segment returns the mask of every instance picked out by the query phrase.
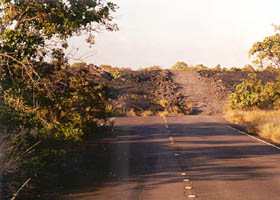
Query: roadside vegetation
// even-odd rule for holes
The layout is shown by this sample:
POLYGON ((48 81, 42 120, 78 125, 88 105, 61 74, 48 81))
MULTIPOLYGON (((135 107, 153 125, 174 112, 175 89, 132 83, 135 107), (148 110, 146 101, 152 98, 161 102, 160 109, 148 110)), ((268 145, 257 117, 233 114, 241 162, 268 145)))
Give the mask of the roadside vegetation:
MULTIPOLYGON (((230 72, 235 72, 239 71, 248 72, 255 72, 260 70, 256 70, 252 65, 248 64, 243 67, 239 68, 235 67, 221 67, 220 63, 213 68, 208 67, 202 64, 194 65, 196 66, 190 65, 190 66, 185 62, 180 61, 176 63, 169 69, 172 71, 209 71, 213 71, 230 72)), ((271 68, 267 68, 261 70, 273 70, 276 68, 271 68)))
POLYGON ((246 127, 248 133, 255 135, 257 135, 265 139, 267 139, 275 143, 280 144, 280 111, 271 111, 263 110, 255 109, 257 110, 252 110, 248 111, 244 110, 227 110, 225 113, 225 118, 229 121, 233 123, 241 125, 246 127))
POLYGON ((225 108, 225 119, 233 123, 245 126, 249 133, 256 134, 263 138, 271 140, 272 142, 280 144, 280 110, 280 83, 278 79, 276 82, 268 82, 265 84, 261 81, 256 79, 254 74, 252 74, 253 79, 247 80, 238 85, 237 85, 235 93, 230 94, 228 102, 225 108))
POLYGON ((160 66, 154 65, 154 66, 143 68, 138 69, 138 71, 149 71, 158 70, 162 70, 160 66))
MULTIPOLYGON (((122 68, 105 65, 96 66, 92 64, 88 65, 84 62, 78 62, 70 65, 64 52, 68 47, 67 39, 73 36, 82 34, 87 35, 87 41, 90 45, 94 45, 94 33, 101 28, 111 31, 118 30, 117 25, 112 22, 112 15, 118 7, 113 3, 101 0, 80 1, 76 0, 68 1, 63 0, 49 1, 15 1, 3 0, 1 4, 0 36, 0 151, 1 173, 3 185, 1 197, 5 199, 36 199, 45 191, 51 190, 57 186, 61 176, 66 176, 78 170, 76 164, 79 154, 88 140, 106 136, 106 133, 111 133, 113 125, 110 121, 111 116, 148 116, 157 115, 163 117, 175 115, 185 115, 192 114, 194 109, 193 103, 179 92, 178 86, 172 79, 171 71, 200 71, 235 72, 239 71, 250 72, 249 78, 238 84, 235 90, 229 97, 225 110, 226 119, 234 123, 245 125, 250 133, 255 133, 276 143, 280 143, 280 80, 264 82, 258 79, 256 74, 261 71, 268 71, 279 74, 280 60, 280 35, 277 34, 255 44, 250 51, 250 55, 256 58, 254 62, 257 67, 247 65, 242 68, 223 68, 218 64, 214 69, 200 64, 193 67, 184 62, 178 62, 169 70, 165 70, 156 65, 134 71, 129 68, 122 68)), ((218 79, 215 84, 220 87, 224 80, 218 79)))
POLYGON ((275 81, 269 81, 265 83, 258 79, 255 73, 249 74, 250 78, 237 85, 235 92, 230 95, 225 110, 225 118, 231 122, 242 125, 244 125, 249 133, 256 134, 275 143, 280 144, 280 83, 279 76, 280 58, 279 54, 280 42, 279 27, 275 27, 277 31, 275 35, 266 38, 262 41, 254 44, 249 53, 249 54, 255 58, 254 62, 260 71, 270 71, 278 74, 278 79, 275 81))
POLYGON ((38 199, 41 191, 56 187, 60 175, 69 173, 73 168, 73 156, 82 146, 86 138, 95 136, 101 133, 101 129, 104 125, 109 124, 108 118, 111 114, 106 105, 107 92, 101 84, 90 81, 88 69, 84 69, 76 73, 72 73, 64 50, 68 47, 67 40, 71 36, 83 34, 87 35, 87 42, 92 45, 94 41, 94 35, 97 25, 111 31, 117 30, 116 24, 112 23, 111 13, 116 10, 116 5, 112 3, 103 1, 59 1, 15 1, 3 0, 0 4, 1 8, 0 33, 0 110, 1 150, 0 154, 3 188, 0 189, 3 193, 0 199, 38 199))

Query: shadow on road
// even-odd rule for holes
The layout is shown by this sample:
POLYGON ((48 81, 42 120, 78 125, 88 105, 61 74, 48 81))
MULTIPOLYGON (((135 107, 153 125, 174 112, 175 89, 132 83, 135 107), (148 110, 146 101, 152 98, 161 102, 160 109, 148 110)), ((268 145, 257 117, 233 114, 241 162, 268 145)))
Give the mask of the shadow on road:
POLYGON ((125 118, 129 121, 124 120, 119 124, 117 123, 116 130, 117 136, 113 138, 100 140, 89 145, 83 159, 79 175, 68 178, 64 180, 63 192, 67 194, 68 199, 86 199, 86 197, 96 197, 101 196, 108 192, 113 188, 118 188, 124 192, 128 190, 135 192, 145 190, 153 190, 159 186, 183 181, 179 174, 184 170, 188 170, 193 180, 224 181, 238 181, 252 179, 269 179, 275 175, 279 175, 279 171, 273 170, 276 157, 279 158, 280 151, 241 135, 227 128, 224 123, 214 122, 182 123, 178 123, 170 121, 168 130, 164 127, 163 123, 158 122, 152 123, 134 122, 130 123, 129 118, 125 118), (170 137, 174 138, 176 144, 170 144, 170 137), (252 160, 259 162, 257 167, 252 160), (265 163, 261 160, 265 157, 267 159, 265 163))

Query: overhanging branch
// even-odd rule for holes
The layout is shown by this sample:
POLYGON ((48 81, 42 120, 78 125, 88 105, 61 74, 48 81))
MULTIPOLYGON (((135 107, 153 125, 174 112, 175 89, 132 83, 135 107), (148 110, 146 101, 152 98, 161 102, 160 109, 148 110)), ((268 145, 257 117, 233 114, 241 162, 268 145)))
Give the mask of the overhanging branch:
POLYGON ((38 77, 36 78, 40 79, 40 77, 30 64, 27 65, 23 62, 17 59, 12 56, 8 55, 9 54, 0 53, 0 56, 2 56, 10 59, 14 61, 22 66, 23 66, 26 71, 27 74, 32 81, 35 82, 35 81, 32 76, 33 75, 28 72, 28 68, 32 70, 32 74, 33 73, 38 77))

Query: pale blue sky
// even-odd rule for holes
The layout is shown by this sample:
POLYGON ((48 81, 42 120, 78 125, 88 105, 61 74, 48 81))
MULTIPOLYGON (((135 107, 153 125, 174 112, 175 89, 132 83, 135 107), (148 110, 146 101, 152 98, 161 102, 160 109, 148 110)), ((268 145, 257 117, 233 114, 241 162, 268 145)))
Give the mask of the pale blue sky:
POLYGON ((96 45, 92 48, 86 48, 86 44, 83 44, 83 39, 73 39, 71 43, 73 48, 80 48, 75 57, 90 55, 85 61, 89 63, 99 64, 107 64, 117 67, 130 67, 134 69, 158 65, 164 68, 169 68, 178 61, 183 61, 190 65, 203 64, 209 67, 215 67, 218 63, 225 67, 241 67, 251 62, 248 58, 248 51, 254 42, 261 41, 267 36, 274 34, 274 29, 272 24, 280 24, 280 15, 279 11, 280 5, 280 0, 171 0, 110 0, 120 7, 115 15, 115 21, 119 26, 120 30, 117 32, 105 32, 97 33, 96 38, 96 45))

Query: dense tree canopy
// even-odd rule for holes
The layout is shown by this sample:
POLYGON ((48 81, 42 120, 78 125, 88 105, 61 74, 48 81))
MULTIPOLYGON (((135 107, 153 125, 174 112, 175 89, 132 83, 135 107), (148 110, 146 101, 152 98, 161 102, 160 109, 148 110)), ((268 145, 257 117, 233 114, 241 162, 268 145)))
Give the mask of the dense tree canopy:
POLYGON ((5 0, 1 0, 1 9, 0 13, 1 17, 0 26, 0 47, 1 63, 5 62, 11 62, 12 57, 17 60, 26 62, 37 61, 42 61, 47 55, 56 58, 60 51, 59 51, 53 47, 60 41, 61 48, 67 48, 66 39, 74 35, 78 35, 83 33, 88 35, 87 40, 88 42, 93 43, 93 32, 103 28, 111 31, 117 29, 116 24, 112 23, 112 18, 111 13, 115 11, 116 5, 112 3, 98 0, 86 0, 82 1, 76 0, 65 1, 61 0, 52 1, 48 0, 44 1, 27 1, 23 0, 17 1, 5 0), (49 42, 54 39, 56 41, 49 42))
MULTIPOLYGON (((85 97, 89 91, 93 92, 93 86, 88 89, 84 88, 89 85, 85 75, 77 76, 72 76, 65 70, 69 65, 65 57, 64 52, 68 45, 66 39, 74 35, 85 34, 88 36, 87 42, 93 43, 93 36, 94 32, 103 28, 112 31, 117 29, 116 24, 112 23, 112 14, 116 9, 116 5, 110 2, 106 2, 102 0, 86 0, 82 1, 76 0, 60 0, 52 1, 48 0, 32 1, 19 0, 21 1, 1 0, 0 3, 1 10, 0 11, 1 18, 0 23, 0 92, 2 110, 14 115, 9 119, 17 119, 15 125, 21 128, 17 120, 22 119, 21 123, 28 125, 29 129, 40 127, 57 127, 56 122, 62 127, 70 121, 74 119, 74 115, 65 121, 59 121, 61 113, 66 113, 65 108, 61 104, 65 103, 72 100, 77 100, 76 105, 86 103, 81 101, 85 101, 85 98, 80 97, 75 99, 75 95, 85 90, 83 94, 85 97), (64 96, 61 96, 60 92, 64 92, 64 96)), ((102 92, 95 92, 93 99, 97 101, 102 92)), ((103 109, 104 105, 98 108, 103 109)), ((87 109, 92 112, 94 109, 87 109)), ((94 116, 99 116, 95 114, 90 113, 94 116)))

